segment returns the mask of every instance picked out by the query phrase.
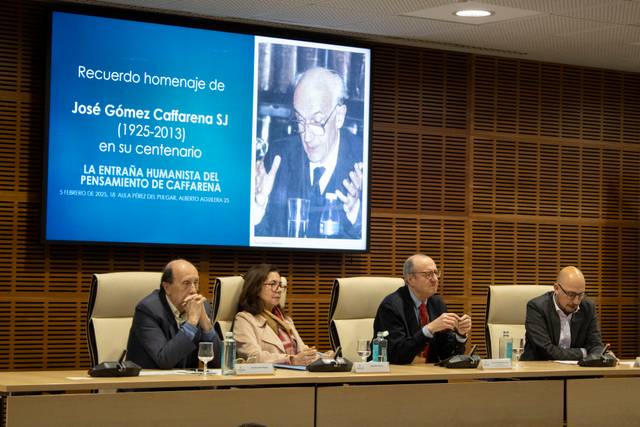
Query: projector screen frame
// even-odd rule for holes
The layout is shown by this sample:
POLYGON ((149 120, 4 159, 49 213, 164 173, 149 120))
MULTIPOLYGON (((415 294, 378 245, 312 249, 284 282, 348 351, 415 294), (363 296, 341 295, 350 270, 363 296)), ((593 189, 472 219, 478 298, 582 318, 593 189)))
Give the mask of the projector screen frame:
POLYGON ((373 87, 373 48, 365 41, 324 33, 320 33, 262 25, 255 25, 239 22, 190 17, 178 15, 116 8, 85 5, 50 4, 48 17, 46 62, 44 139, 42 209, 41 222, 41 238, 44 244, 82 244, 132 247, 143 246, 202 248, 275 250, 315 252, 365 253, 370 250, 371 214, 371 187, 372 115, 371 110, 373 87), (367 141, 363 141, 367 151, 362 153, 366 158, 366 192, 362 195, 368 200, 362 212, 362 216, 366 215, 366 225, 362 229, 366 234, 363 249, 324 248, 281 246, 268 246, 232 245, 225 244, 158 242, 85 240, 47 239, 46 228, 47 214, 49 149, 51 69, 52 22, 55 11, 102 18, 111 18, 129 21, 217 31, 260 37, 294 39, 303 42, 341 45, 356 48, 368 49, 369 82, 367 102, 367 141))

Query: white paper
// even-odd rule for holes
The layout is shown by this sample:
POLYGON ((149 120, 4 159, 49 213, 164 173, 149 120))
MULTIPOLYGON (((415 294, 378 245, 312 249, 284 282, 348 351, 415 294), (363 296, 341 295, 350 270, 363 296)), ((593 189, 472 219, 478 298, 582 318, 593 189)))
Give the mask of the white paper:
POLYGON ((496 359, 482 359, 480 363, 480 369, 512 369, 513 365, 511 359, 507 358, 498 358, 496 359))
POLYGON ((274 365, 270 363, 248 363, 244 364, 235 364, 235 375, 245 375, 268 374, 274 374, 274 365))
POLYGON ((379 373, 390 372, 389 362, 354 362, 352 371, 356 373, 379 373))

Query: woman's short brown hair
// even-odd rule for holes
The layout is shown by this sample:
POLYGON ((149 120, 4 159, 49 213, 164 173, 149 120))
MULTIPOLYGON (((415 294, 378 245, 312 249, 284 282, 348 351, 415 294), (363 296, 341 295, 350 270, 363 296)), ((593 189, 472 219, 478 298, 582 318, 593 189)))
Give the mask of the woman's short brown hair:
POLYGON ((264 304, 260 296, 263 285, 270 273, 274 272, 279 273, 279 270, 273 265, 264 263, 251 266, 248 271, 244 274, 244 285, 239 300, 238 311, 246 311, 254 315, 261 313, 264 309, 264 304))

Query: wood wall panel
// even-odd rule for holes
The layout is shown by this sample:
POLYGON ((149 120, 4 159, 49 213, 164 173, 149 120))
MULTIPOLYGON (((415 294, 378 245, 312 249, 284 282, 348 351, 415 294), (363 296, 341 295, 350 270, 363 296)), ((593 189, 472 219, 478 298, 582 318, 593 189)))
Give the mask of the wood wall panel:
POLYGON ((577 146, 571 143, 553 145, 527 140, 520 140, 516 137, 506 140, 479 138, 474 140, 473 167, 474 190, 473 194, 474 212, 511 215, 558 216, 572 218, 594 218, 637 221, 640 204, 639 190, 640 166, 637 148, 631 145, 629 149, 606 149, 577 146))
POLYGON ((638 240, 637 229, 564 224, 560 226, 520 222, 512 223, 485 221, 473 221, 472 274, 472 295, 482 295, 489 284, 552 284, 560 267, 566 265, 579 265, 587 278, 587 292, 593 296, 610 297, 638 297, 637 276, 637 260, 638 240), (494 267, 504 262, 500 269, 494 267))
POLYGON ((625 74, 623 78, 622 87, 622 93, 623 103, 621 109, 622 115, 621 119, 622 125, 622 134, 624 142, 640 144, 640 99, 637 95, 640 91, 640 76, 637 74, 625 74))
POLYGON ((0 273, 0 369, 66 368, 87 367, 89 361, 85 338, 85 314, 92 273, 131 270, 159 271, 168 260, 181 256, 194 261, 201 273, 202 292, 210 296, 215 277, 239 274, 256 262, 274 262, 289 280, 288 307, 306 344, 328 349, 327 318, 331 287, 335 278, 366 275, 401 276, 404 259, 417 251, 431 254, 444 274, 440 288, 452 311, 470 313, 474 319, 470 344, 479 344, 479 354, 486 354, 483 325, 487 285, 552 284, 560 267, 571 263, 581 267, 587 278, 587 291, 597 302, 604 338, 619 356, 632 357, 640 352, 639 308, 640 294, 640 74, 628 73, 391 45, 373 45, 370 252, 355 254, 154 246, 60 244, 45 245, 40 241, 46 35, 47 2, 10 0, 0 3, 0 273))
POLYGON ((468 88, 470 56, 453 52, 434 51, 397 46, 376 46, 372 84, 375 89, 372 98, 375 107, 373 113, 374 123, 389 123, 410 126, 418 126, 455 129, 463 129, 467 128, 468 106, 468 88))
MULTIPOLYGON (((11 316, 12 311, 11 302, 7 301, 0 301, 0 370, 8 370, 12 365, 11 361, 14 356, 13 350, 12 348, 14 332, 11 316)), ((75 348, 74 351, 78 351, 75 348)))
POLYGON ((86 344, 85 318, 87 305, 85 302, 29 300, 17 300, 12 305, 11 310, 13 314, 11 321, 12 332, 15 336, 10 346, 11 350, 8 369, 63 368, 71 366, 84 367, 89 365, 89 359, 86 351, 69 351, 73 349, 82 349, 86 344))

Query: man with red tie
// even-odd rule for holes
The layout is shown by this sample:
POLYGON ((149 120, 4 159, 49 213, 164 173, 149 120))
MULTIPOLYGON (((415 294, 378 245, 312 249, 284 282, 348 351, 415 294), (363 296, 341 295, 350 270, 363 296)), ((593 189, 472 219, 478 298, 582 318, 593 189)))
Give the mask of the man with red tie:
POLYGON ((403 271, 405 285, 384 299, 378 309, 374 323, 374 337, 378 331, 388 331, 388 361, 394 364, 410 364, 416 359, 423 362, 434 363, 456 354, 464 353, 465 344, 471 329, 471 318, 465 314, 461 316, 448 312, 446 305, 440 296, 436 294, 440 275, 434 260, 427 256, 419 254, 410 257, 405 261, 403 271))

